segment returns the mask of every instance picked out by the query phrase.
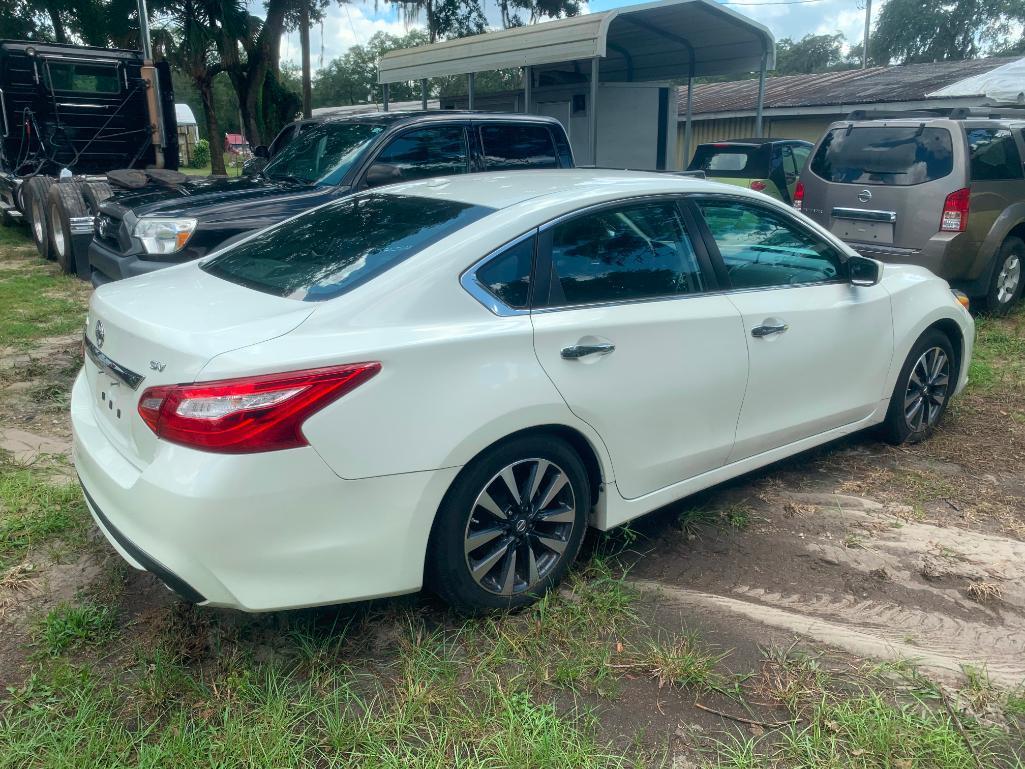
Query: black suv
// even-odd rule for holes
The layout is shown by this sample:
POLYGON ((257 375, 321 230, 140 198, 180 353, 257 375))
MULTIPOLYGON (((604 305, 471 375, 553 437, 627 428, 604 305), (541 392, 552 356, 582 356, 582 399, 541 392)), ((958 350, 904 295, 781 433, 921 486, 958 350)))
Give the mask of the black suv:
POLYGON ((162 188, 149 187, 106 201, 100 207, 89 255, 94 286, 197 258, 253 232, 334 199, 372 187, 421 178, 486 171, 574 167, 570 146, 562 125, 554 119, 516 114, 433 111, 429 112, 381 113, 342 117, 326 116, 287 143, 257 175, 233 179, 205 178, 162 188))

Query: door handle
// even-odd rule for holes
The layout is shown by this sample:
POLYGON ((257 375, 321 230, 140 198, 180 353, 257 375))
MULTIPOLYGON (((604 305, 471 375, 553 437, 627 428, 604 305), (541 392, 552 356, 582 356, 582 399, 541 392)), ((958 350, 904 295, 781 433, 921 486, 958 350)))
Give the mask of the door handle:
POLYGON ((753 337, 760 338, 772 335, 786 332, 789 328, 786 323, 777 323, 779 324, 767 325, 760 325, 752 328, 751 333, 753 337))
POLYGON ((594 355, 604 355, 612 353, 615 349, 615 345, 611 343, 599 343, 591 344, 577 345, 566 347, 561 350, 561 358, 569 360, 575 360, 594 355))

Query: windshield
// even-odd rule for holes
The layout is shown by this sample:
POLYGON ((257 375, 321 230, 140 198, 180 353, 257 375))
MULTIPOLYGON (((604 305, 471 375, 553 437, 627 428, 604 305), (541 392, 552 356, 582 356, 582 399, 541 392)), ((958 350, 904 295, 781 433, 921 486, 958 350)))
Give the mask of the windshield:
POLYGON ((274 295, 306 301, 322 301, 345 293, 458 230, 492 212, 491 208, 449 200, 385 194, 371 194, 352 197, 326 204, 296 218, 271 228, 203 263, 202 269, 225 280, 274 295))
POLYGON ((270 179, 282 181, 295 181, 307 184, 333 185, 338 183, 372 140, 385 130, 385 126, 366 123, 327 122, 308 128, 284 147, 265 167, 263 174, 270 179))
POLYGON ((947 129, 921 126, 867 126, 832 129, 824 138, 813 158, 810 166, 813 173, 827 181, 854 184, 876 184, 894 186, 909 186, 939 179, 949 175, 953 169, 953 149, 951 133, 947 129))

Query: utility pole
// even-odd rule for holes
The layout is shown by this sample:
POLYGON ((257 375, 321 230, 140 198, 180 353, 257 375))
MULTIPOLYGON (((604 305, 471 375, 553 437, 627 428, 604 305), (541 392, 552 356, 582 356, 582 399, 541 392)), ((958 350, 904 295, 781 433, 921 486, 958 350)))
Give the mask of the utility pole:
POLYGON ((310 118, 312 114, 311 64, 310 45, 310 15, 308 2, 303 2, 300 17, 300 36, 302 67, 302 109, 304 118, 310 118))
POLYGON ((869 58, 869 49, 871 22, 872 0, 865 0, 865 18, 863 44, 863 52, 862 69, 867 69, 869 58))

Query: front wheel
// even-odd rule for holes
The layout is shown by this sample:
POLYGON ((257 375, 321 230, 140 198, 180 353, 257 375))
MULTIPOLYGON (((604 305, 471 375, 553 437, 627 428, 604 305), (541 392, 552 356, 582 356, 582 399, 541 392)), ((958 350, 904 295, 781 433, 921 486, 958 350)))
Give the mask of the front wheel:
POLYGON ((950 339, 942 332, 934 329, 926 332, 913 347, 902 368, 890 401, 886 419, 882 426, 885 439, 892 444, 913 443, 918 442, 930 436, 942 417, 955 388, 959 373, 956 369, 956 359, 950 339))
POLYGON ((591 502, 586 472, 578 455, 566 442, 554 437, 525 437, 491 449, 468 465, 449 490, 438 512, 429 547, 427 567, 428 585, 445 601, 458 610, 469 613, 491 609, 514 608, 533 603, 564 577, 581 547, 591 502))
POLYGON ((1007 237, 997 254, 994 269, 986 299, 986 309, 990 314, 999 316, 1006 315, 1021 296, 1025 284, 1022 273, 1025 261, 1025 241, 1017 237, 1007 237))

